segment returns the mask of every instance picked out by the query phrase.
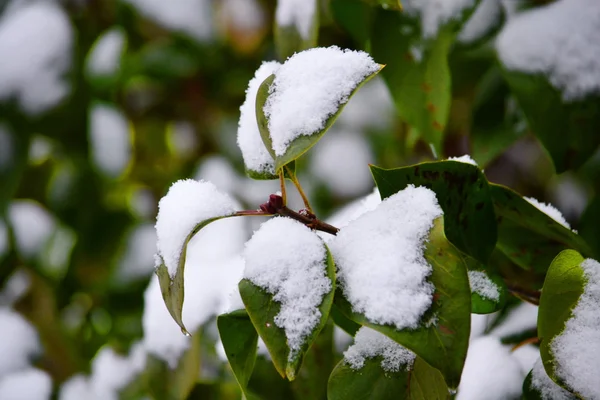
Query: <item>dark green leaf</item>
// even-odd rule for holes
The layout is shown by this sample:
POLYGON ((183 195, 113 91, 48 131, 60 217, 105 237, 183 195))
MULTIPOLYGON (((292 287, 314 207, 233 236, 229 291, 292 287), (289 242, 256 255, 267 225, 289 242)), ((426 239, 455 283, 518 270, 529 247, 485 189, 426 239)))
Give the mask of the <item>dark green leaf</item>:
POLYGON ((363 0, 363 1, 372 6, 380 6, 387 10, 398 10, 396 11, 402 10, 402 5, 400 0, 363 0))
POLYGON ((239 310, 227 314, 221 315, 217 318, 217 324, 222 343, 231 368, 242 391, 248 399, 251 395, 247 390, 247 386, 253 371, 257 352, 258 335, 246 311, 244 310, 239 310))
MULTIPOLYGON (((328 117, 323 129, 308 136, 302 135, 290 142, 285 153, 281 156, 277 156, 273 150, 272 146, 272 142, 268 127, 268 120, 264 114, 263 109, 269 95, 269 88, 276 76, 272 75, 266 79, 259 88, 257 93, 256 106, 256 117, 262 139, 267 149, 275 161, 275 170, 278 171, 284 166, 298 158, 316 144, 319 140, 333 124, 348 102, 341 104, 335 113, 328 117)), ((368 76, 354 88, 348 97, 348 101, 356 91, 365 83, 377 74, 380 70, 368 76)))
POLYGON ((598 126, 600 126, 600 97, 594 97, 578 101, 567 103, 563 101, 561 93, 550 84, 547 78, 541 75, 530 75, 515 71, 503 70, 504 76, 525 113, 531 129, 544 145, 552 157, 557 173, 580 167, 592 156, 600 144, 600 135, 598 135, 598 126))
POLYGON ((416 186, 425 186, 435 192, 439 203, 444 212, 445 233, 448 240, 462 251, 483 263, 487 263, 496 243, 495 215, 487 181, 478 167, 470 164, 454 161, 443 161, 423 163, 412 166, 387 170, 372 166, 371 171, 382 197, 388 197, 412 184, 416 186))
POLYGON ((494 254, 492 262, 500 268, 502 275, 512 281, 521 282, 524 287, 531 289, 539 289, 543 282, 548 267, 556 255, 562 251, 569 248, 578 250, 585 255, 591 255, 591 250, 582 237, 557 222, 515 192, 508 188, 500 185, 490 184, 490 192, 492 196, 498 223, 498 234, 497 251, 503 255, 494 254))
POLYGON ((325 295, 319 308, 321 315, 321 319, 310 335, 306 339, 298 352, 290 359, 290 349, 287 343, 285 331, 277 326, 274 321, 275 317, 280 311, 280 304, 273 300, 273 296, 247 279, 242 279, 239 284, 240 294, 253 324, 266 346, 271 356, 274 366, 282 377, 286 377, 291 381, 295 379, 300 368, 305 354, 327 322, 332 304, 335 290, 335 266, 329 250, 327 248, 327 275, 332 283, 332 291, 325 295))
POLYGON ((438 154, 441 154, 443 134, 448 118, 451 100, 451 83, 447 57, 455 34, 448 28, 442 28, 436 38, 423 42, 420 28, 417 21, 403 13, 387 11, 381 9, 376 12, 371 39, 373 57, 387 65, 382 74, 393 97, 398 113, 406 122, 414 127, 425 141, 432 144, 438 154))
POLYGON ((364 366, 358 370, 354 370, 342 360, 333 371, 330 377, 328 387, 328 400, 394 400, 398 399, 415 400, 444 400, 448 398, 448 389, 440 372, 426 363, 421 358, 417 357, 411 370, 402 369, 397 372, 385 372, 381 366, 381 357, 367 359, 364 366))
POLYGON ((450 388, 457 388, 466 356, 470 331, 471 295, 466 268, 460 254, 446 239, 443 232, 443 220, 438 218, 430 234, 424 253, 425 259, 433 266, 433 271, 428 280, 435 286, 434 301, 431 308, 423 317, 423 321, 435 321, 413 330, 397 330, 392 326, 373 324, 363 315, 353 312, 350 304, 344 297, 340 289, 336 294, 335 303, 351 320, 374 329, 386 335, 398 343, 411 350, 424 359, 429 365, 440 370, 450 388))
POLYGON ((335 21, 359 44, 361 48, 366 49, 370 37, 371 23, 373 18, 374 10, 362 0, 330 0, 330 7, 335 21))
POLYGON ((281 60, 285 60, 295 53, 311 48, 316 47, 318 39, 319 25, 319 9, 320 5, 318 0, 303 0, 306 2, 313 2, 315 11, 313 15, 309 32, 307 37, 303 37, 302 33, 298 31, 298 27, 294 24, 287 26, 282 26, 277 23, 274 24, 274 33, 276 49, 279 57, 281 60))
POLYGON ((155 272, 158 277, 162 295, 168 310, 170 314, 181 328, 184 334, 188 334, 182 319, 182 313, 184 297, 184 273, 187 245, 194 235, 207 225, 215 221, 232 216, 226 216, 213 218, 203 221, 196 225, 192 231, 188 235, 182 244, 179 257, 179 264, 173 279, 169 274, 169 272, 161 257, 161 262, 155 272))
POLYGON ((580 219, 579 233, 593 249, 593 258, 600 259, 600 224, 597 222, 600 221, 600 195, 597 195, 587 206, 587 207, 580 219))
POLYGON ((3 215, 10 200, 16 191, 21 180, 21 177, 27 165, 30 141, 30 135, 19 132, 14 132, 0 120, 0 144, 4 149, 8 149, 7 157, 3 155, 3 162, 0 166, 0 215, 3 215))
POLYGON ((543 398, 541 394, 537 389, 532 386, 532 371, 530 371, 526 377, 523 383, 523 393, 522 400, 543 400, 543 398))
POLYGON ((572 316, 572 310, 577 304, 585 288, 586 280, 583 269, 580 265, 585 260, 579 253, 573 250, 564 250, 553 261, 548 270, 540 299, 538 318, 538 335, 541 343, 540 348, 541 357, 547 374, 555 381, 559 382, 553 371, 555 363, 550 346, 555 337, 561 334, 565 328, 567 322, 572 316))

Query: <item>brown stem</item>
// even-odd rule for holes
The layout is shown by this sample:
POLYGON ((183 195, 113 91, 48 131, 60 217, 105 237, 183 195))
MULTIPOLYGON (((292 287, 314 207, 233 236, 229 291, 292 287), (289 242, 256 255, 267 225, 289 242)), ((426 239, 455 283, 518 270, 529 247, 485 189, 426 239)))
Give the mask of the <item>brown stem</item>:
POLYGON ((283 202, 284 205, 287 204, 287 197, 286 193, 285 180, 284 171, 282 168, 279 174, 279 175, 281 195, 283 202))
POLYGON ((540 342, 539 338, 537 337, 531 337, 533 338, 529 338, 515 345, 511 350, 513 352, 519 348, 528 344, 536 344, 540 342))
POLYGON ((507 289, 514 295, 520 299, 535 305, 539 305, 539 302, 541 293, 538 291, 534 291, 520 288, 511 284, 507 282, 507 289))
POLYGON ((280 215, 289 217, 300 222, 304 224, 310 228, 315 230, 319 230, 333 235, 336 235, 339 229, 316 218, 313 214, 307 215, 296 212, 284 206, 276 210, 279 215, 280 215))
MULTIPOLYGON (((291 180, 295 186, 302 199, 304 204, 307 211, 312 214, 313 212, 312 208, 308 199, 300 183, 295 174, 296 173, 290 173, 289 175, 291 180)), ((284 168, 288 168, 287 166, 284 168)), ((286 204, 285 201, 284 204, 286 204)))

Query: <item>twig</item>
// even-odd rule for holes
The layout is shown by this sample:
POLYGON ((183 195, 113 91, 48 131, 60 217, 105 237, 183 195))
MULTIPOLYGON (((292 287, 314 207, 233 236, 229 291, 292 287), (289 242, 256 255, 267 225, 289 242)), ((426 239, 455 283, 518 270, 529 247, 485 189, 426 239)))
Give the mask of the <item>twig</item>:
POLYGON ((536 344, 540 342, 539 338, 537 337, 531 337, 533 338, 529 338, 515 345, 511 350, 511 352, 513 352, 517 350, 519 348, 528 344, 536 344))
POLYGON ((539 305, 539 302, 541 294, 539 291, 534 291, 520 288, 511 284, 507 282, 507 289, 514 295, 520 299, 535 305, 539 305))

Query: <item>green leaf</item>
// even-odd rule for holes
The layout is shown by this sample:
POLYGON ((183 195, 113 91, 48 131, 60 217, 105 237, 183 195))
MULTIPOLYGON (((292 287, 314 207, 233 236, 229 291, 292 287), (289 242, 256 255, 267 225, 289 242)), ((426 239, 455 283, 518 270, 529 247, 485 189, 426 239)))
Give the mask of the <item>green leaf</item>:
POLYGON ((330 5, 331 11, 335 21, 353 38, 355 42, 359 44, 361 48, 365 49, 370 38, 371 25, 373 18, 374 10, 362 0, 331 0, 330 5))
POLYGON ((597 222, 600 221, 600 195, 596 195, 588 204, 579 222, 579 233, 593 249, 593 258, 600 259, 600 224, 597 222))
POLYGON ((282 377, 286 377, 291 381, 295 379, 300 368, 305 354, 326 324, 333 301, 335 289, 335 266, 331 254, 324 244, 327 251, 326 261, 327 269, 327 274, 332 284, 332 290, 324 296, 319 308, 321 319, 310 335, 306 339, 299 351, 290 358, 290 350, 284 330, 278 327, 274 320, 280 311, 280 303, 274 300, 273 296, 247 279, 242 279, 239 284, 240 294, 254 327, 264 342, 271 356, 274 366, 282 377))
POLYGON ((495 216, 487 180, 478 167, 466 163, 454 161, 440 161, 423 163, 407 167, 386 170, 375 166, 371 166, 371 171, 382 197, 386 198, 405 188, 410 184, 427 187, 435 192, 439 203, 444 212, 444 223, 446 237, 459 249, 482 263, 486 264, 496 244, 495 216))
POLYGON ((437 154, 442 154, 442 145, 443 135, 448 118, 451 101, 451 81, 448 63, 448 54, 455 35, 449 27, 442 27, 436 38, 423 41, 418 21, 402 13, 387 11, 381 9, 376 12, 371 39, 372 53, 375 58, 386 65, 382 74, 393 97, 398 113, 405 121, 416 129, 424 140, 433 145, 437 154))
POLYGON ((554 339, 564 331, 567 322, 572 316, 572 310, 577 304, 580 297, 584 292, 586 281, 583 269, 580 265, 585 259, 575 250, 564 250, 553 261, 548 270, 540 299, 538 318, 538 336, 540 340, 540 351, 545 370, 550 377, 562 386, 553 371, 555 363, 550 346, 554 339))
POLYGON ((600 144, 600 135, 598 135, 598 126, 600 126, 600 97, 596 96, 581 100, 567 103, 563 101, 561 93, 551 85, 546 77, 538 74, 532 75, 503 69, 503 74, 517 100, 525 113, 531 129, 541 141, 551 156, 557 173, 561 173, 569 169, 576 169, 585 163, 594 153, 600 144))
POLYGON ((536 388, 532 386, 532 375, 533 371, 530 371, 526 377, 523 383, 523 393, 522 400, 543 400, 542 394, 536 388))
POLYGON ((498 224, 498 232, 497 251, 503 255, 495 254, 492 262, 497 265, 503 276, 511 281, 520 282, 525 288, 539 289, 544 281, 546 272, 553 259, 563 250, 571 248, 579 251, 585 255, 593 253, 583 238, 557 222, 512 190, 504 186, 494 184, 490 184, 490 191, 493 201, 498 224))
POLYGON ((252 394, 247 391, 248 383, 253 372, 256 359, 258 335, 246 311, 244 310, 239 310, 227 314, 221 315, 217 318, 217 324, 220 336, 227 358, 240 387, 246 398, 251 398, 252 394))
POLYGON ((435 286, 434 300, 432 306, 423 317, 424 324, 416 330, 397 330, 391 326, 371 323, 364 315, 353 312, 350 303, 345 299, 341 290, 336 293, 335 303, 347 317, 362 325, 367 326, 380 332, 422 357, 428 364, 440 371, 449 387, 457 388, 466 356, 470 331, 471 303, 471 294, 465 265, 459 253, 445 238, 443 230, 443 221, 441 217, 436 220, 429 236, 424 253, 425 259, 432 265, 433 271, 428 280, 435 286))
MULTIPOLYGON (((507 292, 506 285, 503 279, 492 265, 483 265, 476 260, 466 255, 463 255, 463 260, 469 272, 483 272, 491 282, 498 288, 499 298, 497 301, 486 297, 484 297, 472 290, 471 293, 471 312, 475 314, 487 314, 502 310, 506 302, 507 292)), ((473 286, 471 282, 471 289, 473 286)))
POLYGON ((402 5, 400 0, 362 0, 366 3, 371 5, 372 6, 380 6, 387 10, 395 10, 397 11, 402 10, 402 5))
POLYGON ((320 5, 318 0, 303 0, 306 2, 314 2, 314 11, 309 32, 307 37, 304 37, 295 24, 287 26, 282 26, 276 22, 274 26, 274 35, 276 48, 279 59, 284 60, 296 53, 317 46, 319 27, 319 11, 320 5))
POLYGON ((365 360, 364 366, 358 370, 354 370, 343 360, 337 365, 331 374, 328 386, 328 400, 351 400, 355 399, 386 400, 404 399, 409 400, 444 400, 448 398, 448 389, 440 372, 429 365, 419 357, 415 359, 413 367, 408 371, 404 369, 396 372, 387 372, 382 369, 381 364, 382 356, 365 360))
MULTIPOLYGON (((26 167, 29 153, 30 135, 23 132, 13 132, 9 125, 5 125, 0 119, 0 146, 4 149, 8 149, 8 157, 4 158, 1 166, 0 164, 0 181, 2 185, 0 192, 0 216, 4 215, 5 211, 19 184, 23 173, 26 167)), ((0 109, 0 113, 5 110, 0 109)))
POLYGON ((184 334, 189 335, 182 320, 182 313, 184 297, 184 273, 187 245, 194 235, 207 225, 213 222, 224 218, 228 218, 235 215, 229 215, 208 219, 197 224, 191 232, 187 236, 181 246, 179 257, 179 263, 175 274, 172 279, 162 257, 159 256, 160 262, 155 271, 158 277, 162 295, 168 310, 170 314, 181 328, 184 334))
MULTIPOLYGON (((278 175, 264 172, 260 173, 252 170, 246 169, 246 175, 252 179, 259 180, 272 180, 280 178, 278 175)), ((293 180, 295 176, 295 171, 296 165, 295 161, 293 161, 286 165, 285 164, 284 175, 287 179, 293 180)))
MULTIPOLYGON (((274 152, 268 126, 268 120, 264 113, 263 109, 269 95, 269 88, 275 79, 275 75, 271 75, 263 81, 257 92, 256 107, 256 116, 259 129, 262 139, 267 149, 275 161, 275 171, 279 171, 283 167, 298 158, 316 144, 319 140, 333 124, 348 102, 340 104, 338 110, 328 118, 323 129, 308 136, 302 135, 290 142, 285 153, 281 156, 277 156, 274 152)), ((368 76, 361 82, 355 88, 348 97, 348 101, 359 88, 377 74, 384 66, 382 66, 379 70, 368 76)))

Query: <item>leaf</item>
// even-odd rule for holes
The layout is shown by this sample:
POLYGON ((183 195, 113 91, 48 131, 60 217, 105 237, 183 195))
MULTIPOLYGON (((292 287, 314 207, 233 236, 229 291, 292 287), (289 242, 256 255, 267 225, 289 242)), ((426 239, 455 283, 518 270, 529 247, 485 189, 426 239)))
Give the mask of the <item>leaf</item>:
POLYGON ((330 6, 333 17, 338 24, 352 37, 355 42, 359 44, 361 48, 365 49, 370 38, 371 25, 373 18, 374 10, 363 0, 330 0, 330 6))
POLYGON ((559 382, 553 371, 555 363, 550 346, 555 337, 561 334, 565 328, 567 321, 571 318, 573 309, 577 304, 584 291, 586 280, 583 269, 580 265, 585 259, 575 250, 564 250, 554 259, 548 270, 540 299, 538 318, 538 336, 540 340, 540 351, 545 370, 554 381, 559 382))
POLYGON ((352 307, 340 290, 336 293, 335 303, 347 317, 360 324, 376 330, 386 335, 393 340, 414 352, 430 365, 440 371, 449 387, 457 388, 466 356, 470 331, 471 304, 470 302, 471 294, 465 265, 459 253, 447 240, 443 234, 443 219, 438 217, 430 233, 424 253, 425 258, 434 269, 428 280, 435 285, 434 300, 432 306, 423 317, 424 325, 414 330, 397 330, 393 327, 371 323, 364 315, 352 311, 352 307))
POLYGON ((463 255, 463 260, 469 272, 469 273, 476 272, 484 273, 491 282, 498 288, 499 298, 497 301, 486 297, 482 297, 480 294, 473 291, 473 284, 470 280, 471 290, 471 312, 475 314, 487 314, 502 310, 506 302, 507 293, 506 284, 493 265, 483 265, 476 260, 466 255, 463 255))
POLYGON ((333 320, 336 325, 350 335, 354 336, 359 329, 360 329, 361 325, 356 323, 345 316, 334 303, 331 309, 330 314, 333 320))
MULTIPOLYGON (((30 135, 24 132, 13 132, 10 127, 0 120, 0 148, 8 151, 2 155, 2 162, 0 165, 0 180, 2 188, 0 191, 0 216, 3 216, 10 201, 17 189, 24 171, 27 165, 30 143, 30 135)), ((6 110, 0 109, 0 113, 6 110)))
POLYGON ((240 294, 251 320, 259 335, 264 342, 271 356, 274 365, 279 374, 293 382, 300 368, 305 354, 326 324, 333 301, 335 289, 335 266, 329 250, 327 248, 327 274, 332 284, 332 290, 324 296, 319 309, 321 313, 321 319, 310 335, 306 339, 298 352, 290 359, 290 350, 284 330, 276 325, 274 320, 280 311, 280 303, 273 300, 273 296, 247 279, 242 279, 239 284, 240 294))
MULTIPOLYGON (((248 177, 255 180, 270 180, 279 179, 279 175, 273 174, 266 172, 261 173, 252 170, 246 169, 245 171, 248 177)), ((293 180, 295 176, 295 171, 296 165, 295 160, 285 165, 284 174, 285 178, 293 180)))
POLYGON ((400 0, 362 0, 365 2, 373 6, 380 6, 387 10, 394 10, 398 11, 402 10, 402 5, 400 0))
POLYGON ((227 358, 238 383, 246 398, 251 398, 252 394, 248 392, 247 386, 254 369, 257 351, 258 335, 246 311, 244 310, 238 310, 227 314, 220 315, 217 319, 217 324, 220 336, 227 358))
POLYGON ((532 375, 533 371, 530 371, 526 377, 523 384, 523 393, 522 400, 543 400, 542 394, 536 388, 532 386, 532 375))
POLYGON ((224 218, 228 218, 235 215, 228 215, 205 220, 196 225, 192 231, 187 236, 181 246, 179 261, 175 275, 171 278, 168 270, 162 258, 158 255, 160 262, 155 271, 158 277, 162 295, 169 313, 181 328, 184 334, 189 335, 182 320, 182 315, 184 296, 184 272, 186 256, 186 251, 187 245, 194 235, 207 225, 213 222, 224 218))
POLYGON ((442 154, 442 143, 443 135, 448 118, 451 101, 451 80, 447 57, 455 34, 448 28, 442 28, 436 38, 423 42, 419 22, 403 13, 387 11, 378 9, 375 16, 371 40, 373 56, 387 66, 382 73, 395 103, 398 113, 405 121, 416 129, 424 140, 433 145, 437 154, 442 154))
POLYGON ((599 259, 600 257, 600 224, 597 223, 600 221, 600 195, 596 195, 588 204, 579 222, 579 233, 593 249, 593 254, 594 258, 599 259))
POLYGON ((528 288, 539 289, 543 282, 548 267, 552 261, 561 251, 570 248, 589 256, 592 252, 586 242, 578 235, 557 222, 512 190, 502 185, 490 184, 490 191, 494 204, 498 227, 498 234, 497 249, 502 255, 494 255, 492 262, 497 265, 504 277, 516 282, 520 282, 528 288))
POLYGON ((410 371, 403 369, 397 372, 387 372, 382 369, 381 364, 382 356, 365 360, 364 366, 358 370, 354 370, 343 360, 337 365, 331 374, 328 386, 328 400, 351 400, 355 399, 384 400, 404 399, 409 400, 443 400, 448 398, 448 389, 440 372, 430 366, 419 357, 415 359, 414 365, 410 371))
MULTIPOLYGON (((298 27, 294 24, 282 26, 276 21, 274 28, 274 36, 276 49, 280 60, 284 60, 296 53, 317 46, 319 27, 319 11, 320 5, 318 0, 303 0, 306 2, 314 2, 314 13, 312 16, 310 28, 307 37, 304 37, 302 33, 298 31, 298 27)), ((307 7, 305 4, 303 7, 307 7)))
POLYGON ((281 156, 277 156, 274 152, 268 126, 268 120, 264 113, 263 109, 269 95, 269 88, 276 76, 272 75, 265 80, 258 89, 256 104, 257 121, 262 139, 267 149, 275 161, 275 171, 279 171, 284 166, 298 158, 316 144, 319 140, 333 124, 352 96, 358 89, 378 73, 384 66, 382 65, 380 69, 367 77, 361 82, 357 86, 350 94, 346 103, 340 104, 336 112, 330 116, 328 118, 323 129, 308 136, 302 135, 290 142, 285 153, 281 156))
POLYGON ((297 399, 326 399, 328 378, 335 365, 333 349, 334 350, 333 323, 328 322, 321 331, 313 344, 306 354, 302 366, 297 375, 297 378, 291 384, 292 388, 297 399))
POLYGON ((495 216, 487 180, 478 167, 466 163, 454 161, 440 161, 423 163, 407 167, 386 170, 375 166, 371 166, 371 171, 382 197, 386 198, 412 184, 416 186, 425 186, 435 192, 439 203, 444 212, 444 222, 446 238, 459 249, 482 263, 486 264, 496 244, 495 216))
POLYGON ((545 76, 539 74, 531 75, 515 71, 502 69, 504 76, 525 114, 531 129, 541 141, 552 157, 557 173, 561 173, 569 169, 576 169, 585 163, 594 153, 600 144, 600 137, 597 133, 600 122, 600 97, 596 96, 573 102, 565 103, 560 92, 552 86, 545 76))

